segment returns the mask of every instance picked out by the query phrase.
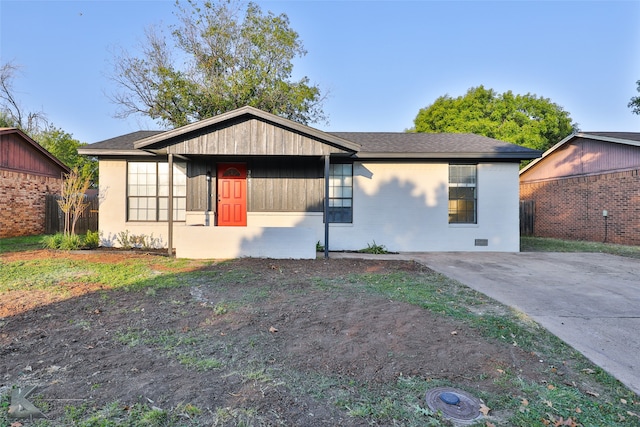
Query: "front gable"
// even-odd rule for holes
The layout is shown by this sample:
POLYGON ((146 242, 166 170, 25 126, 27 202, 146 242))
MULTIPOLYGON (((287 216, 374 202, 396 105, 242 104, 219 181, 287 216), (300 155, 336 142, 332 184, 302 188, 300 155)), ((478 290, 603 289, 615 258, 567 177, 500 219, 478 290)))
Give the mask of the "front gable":
POLYGON ((135 148, 164 154, 191 155, 247 156, 322 156, 336 154, 351 155, 359 149, 359 145, 294 122, 248 107, 237 110, 141 140, 135 143, 135 148))
POLYGON ((600 174, 615 171, 631 170, 640 166, 640 133, 626 133, 627 138, 611 137, 605 135, 617 135, 617 133, 577 133, 566 138, 544 153, 542 157, 529 164, 520 173, 520 182, 528 182, 600 174))
POLYGON ((16 128, 4 128, 0 130, 0 169, 26 173, 57 178, 61 178, 63 174, 69 173, 69 168, 31 138, 23 132, 16 128))

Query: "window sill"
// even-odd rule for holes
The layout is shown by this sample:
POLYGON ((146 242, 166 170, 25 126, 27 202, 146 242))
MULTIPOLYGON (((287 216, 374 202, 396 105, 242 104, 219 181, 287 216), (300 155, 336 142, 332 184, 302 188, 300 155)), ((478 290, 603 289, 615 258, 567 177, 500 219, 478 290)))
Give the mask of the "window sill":
POLYGON ((455 223, 453 224, 448 224, 449 228, 479 228, 479 225, 476 223, 477 224, 455 223))

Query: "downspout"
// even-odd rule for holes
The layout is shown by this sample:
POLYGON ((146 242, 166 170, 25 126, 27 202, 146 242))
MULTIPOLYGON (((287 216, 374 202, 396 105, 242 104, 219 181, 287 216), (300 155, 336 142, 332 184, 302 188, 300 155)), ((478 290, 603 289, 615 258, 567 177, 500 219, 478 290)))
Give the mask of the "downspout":
POLYGON ((173 154, 169 152, 168 157, 169 178, 168 199, 168 255, 171 256, 173 255, 173 154))
POLYGON ((330 156, 325 154, 324 159, 324 175, 325 179, 324 204, 324 222, 325 226, 324 233, 324 258, 327 259, 329 258, 329 197, 329 184, 330 162, 330 156))

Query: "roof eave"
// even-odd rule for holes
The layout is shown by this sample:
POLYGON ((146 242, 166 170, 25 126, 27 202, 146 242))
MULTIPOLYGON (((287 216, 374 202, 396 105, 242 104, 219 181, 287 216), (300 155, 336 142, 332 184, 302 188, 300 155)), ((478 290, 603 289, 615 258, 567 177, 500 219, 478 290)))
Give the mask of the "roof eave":
POLYGON ((119 157, 124 156, 154 156, 155 154, 142 150, 130 150, 122 149, 118 150, 102 149, 78 149, 78 154, 92 156, 115 156, 119 157))
POLYGON ((603 136, 586 133, 578 133, 573 136, 589 139, 597 140, 601 141, 621 144, 635 146, 640 146, 640 141, 636 141, 628 139, 619 138, 603 136))
POLYGON ((466 152, 455 153, 449 152, 417 153, 380 152, 359 152, 353 156, 359 159, 450 159, 454 158, 467 159, 500 160, 504 160, 517 161, 535 159, 542 154, 538 152, 534 153, 488 153, 466 152))
POLYGON ((575 137, 580 134, 571 134, 553 146, 549 149, 542 153, 542 155, 531 162, 522 169, 520 170, 519 175, 521 175, 531 168, 536 164, 541 161, 547 156, 562 146, 575 137))

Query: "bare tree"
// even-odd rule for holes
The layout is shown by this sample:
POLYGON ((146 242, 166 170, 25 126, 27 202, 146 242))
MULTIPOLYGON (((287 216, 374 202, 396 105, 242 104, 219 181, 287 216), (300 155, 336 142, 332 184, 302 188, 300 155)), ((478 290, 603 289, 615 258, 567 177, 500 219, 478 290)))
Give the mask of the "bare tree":
POLYGON ((13 82, 17 74, 21 72, 21 67, 13 62, 8 62, 0 66, 0 108, 3 114, 9 122, 31 136, 37 133, 47 125, 46 117, 43 111, 34 112, 24 111, 15 96, 13 82))
POLYGON ((75 235, 75 228, 77 221, 89 204, 86 200, 85 193, 90 185, 90 178, 87 174, 79 173, 77 166, 68 174, 63 182, 61 193, 61 198, 58 203, 65 216, 65 222, 64 235, 75 235))

